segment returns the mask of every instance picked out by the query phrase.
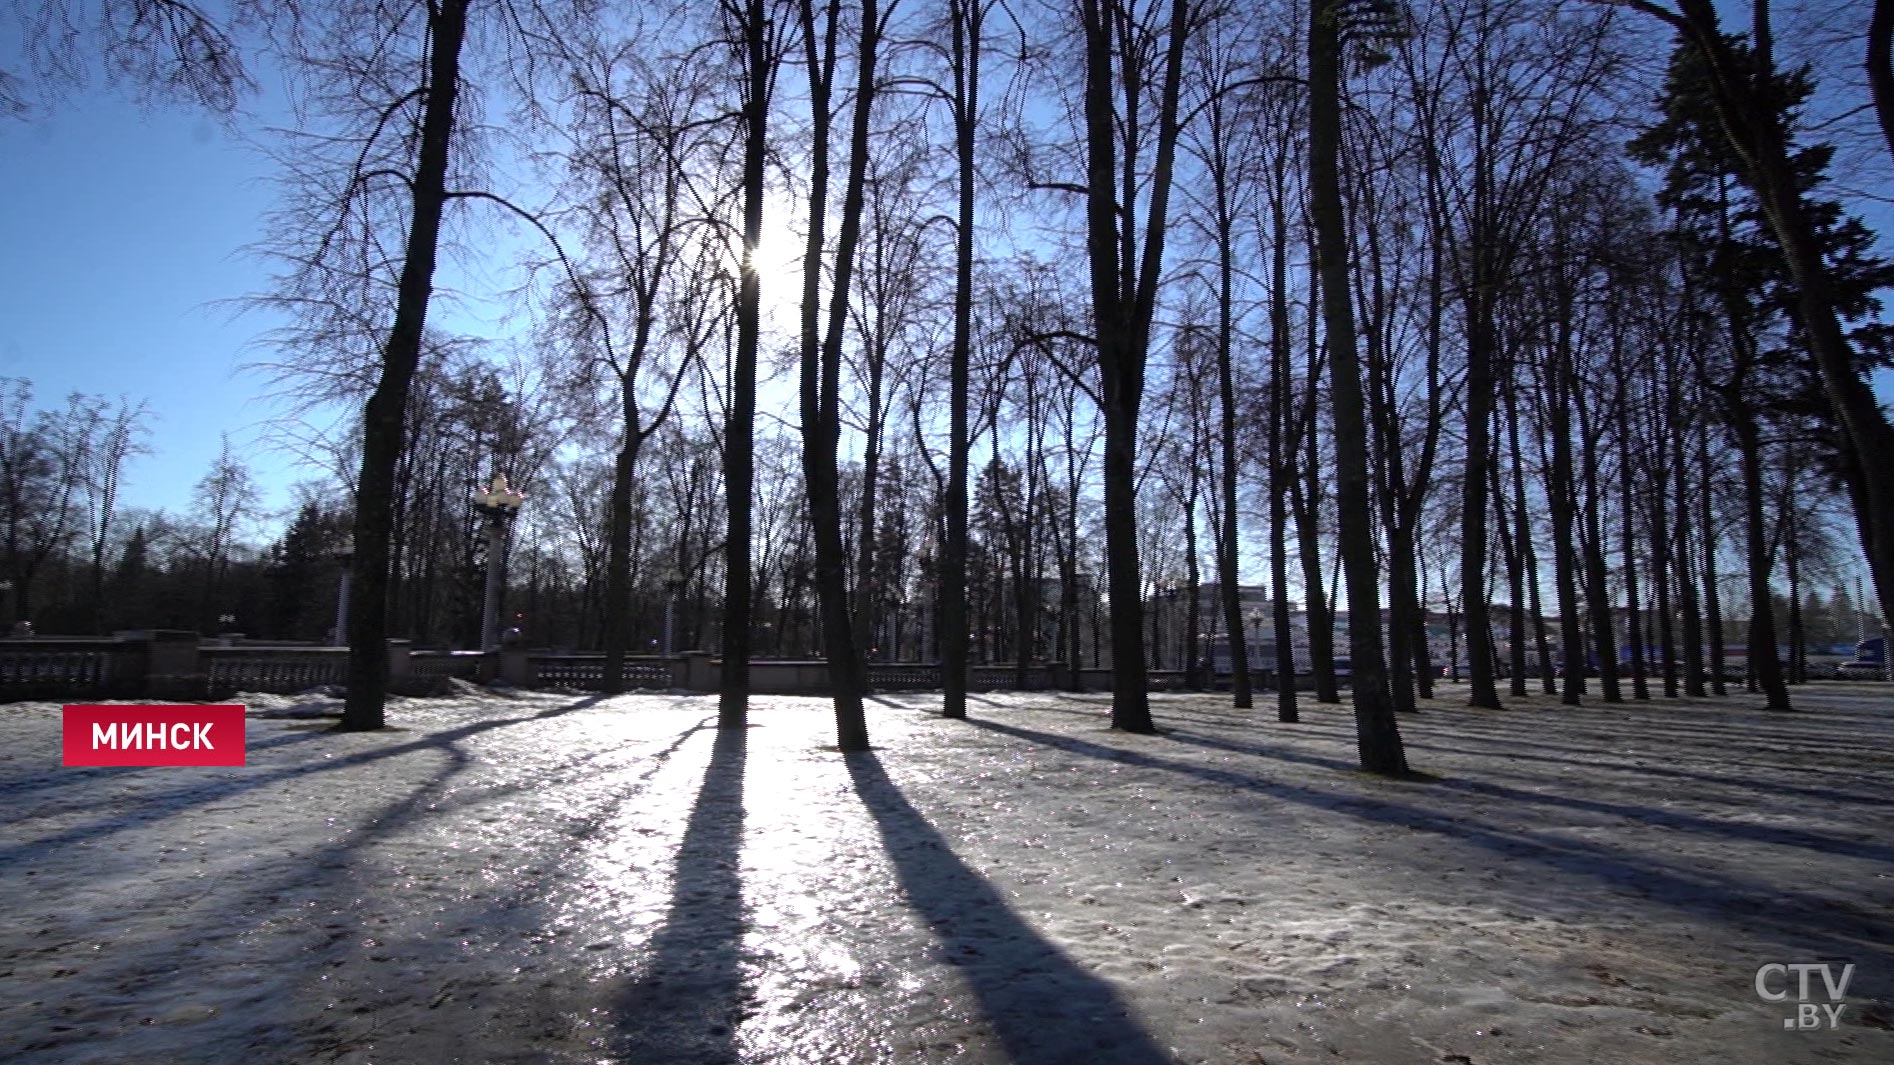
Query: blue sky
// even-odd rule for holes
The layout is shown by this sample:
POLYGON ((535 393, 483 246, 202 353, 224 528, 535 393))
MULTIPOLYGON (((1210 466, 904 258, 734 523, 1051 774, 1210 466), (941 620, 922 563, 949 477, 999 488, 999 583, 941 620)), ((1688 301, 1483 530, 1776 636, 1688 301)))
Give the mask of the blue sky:
POLYGON ((183 108, 141 109, 110 90, 83 91, 33 121, 0 123, 0 320, 0 376, 29 378, 40 406, 58 405, 69 391, 148 399, 153 415, 150 454, 129 470, 126 503, 181 511, 229 432, 234 449, 253 466, 272 506, 286 503, 292 472, 259 444, 259 430, 276 412, 256 396, 265 389, 262 377, 239 369, 266 354, 251 343, 275 322, 259 313, 238 317, 218 303, 259 289, 264 265, 241 250, 260 237, 263 218, 274 200, 267 160, 240 145, 215 119, 183 108))

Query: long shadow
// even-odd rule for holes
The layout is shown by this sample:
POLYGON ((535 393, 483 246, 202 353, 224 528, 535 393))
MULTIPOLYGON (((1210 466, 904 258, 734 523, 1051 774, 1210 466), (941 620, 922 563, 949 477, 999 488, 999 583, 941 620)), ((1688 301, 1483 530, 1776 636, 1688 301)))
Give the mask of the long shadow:
MULTIPOLYGON (((349 834, 301 857, 288 878, 250 887, 233 904, 239 909, 271 910, 289 893, 342 889, 356 876, 355 855, 393 837, 421 819, 449 816, 458 809, 478 807, 526 791, 543 792, 596 769, 598 761, 620 753, 606 750, 568 761, 550 772, 506 784, 476 789, 451 786, 473 762, 457 741, 443 745, 450 762, 401 798, 360 819, 349 834)), ((460 895, 469 915, 463 922, 479 928, 482 936, 496 936, 498 928, 537 929, 545 926, 540 904, 550 888, 537 877, 488 897, 479 889, 460 895)), ((712 726, 715 718, 707 718, 678 733, 665 747, 639 758, 649 763, 625 790, 589 812, 581 829, 546 839, 518 840, 514 845, 523 851, 535 846, 546 853, 566 854, 574 843, 592 838, 620 807, 633 800, 692 736, 712 726)), ((443 1057, 478 1059, 481 1050, 476 1029, 444 1026, 434 1034, 443 1057)), ((331 932, 324 949, 330 966, 340 966, 366 953, 356 925, 331 932)), ((280 1049, 306 1057, 340 1048, 287 1042, 280 1049)))
MULTIPOLYGON (((1527 754, 1498 744, 1492 750, 1451 746, 1405 734, 1403 738, 1406 749, 1516 761, 1526 761, 1691 781, 1715 786, 1755 790, 1755 782, 1751 779, 1649 764, 1644 765, 1587 759, 1566 755, 1527 754)), ((1771 791, 1842 803, 1894 807, 1894 799, 1815 786, 1775 783, 1770 785, 1771 791)), ((1755 763, 1742 763, 1746 766, 1802 772, 1801 768, 1782 766, 1759 766, 1755 763)))
MULTIPOLYGON (((1796 718, 1800 728, 1771 727, 1768 711, 1754 710, 1748 715, 1756 720, 1693 720, 1686 716, 1664 716, 1655 712, 1637 715, 1629 723, 1616 715, 1627 712, 1618 708, 1575 708, 1557 707, 1538 712, 1565 715, 1569 727, 1590 732, 1602 741, 1621 741, 1628 732, 1644 740, 1711 743, 1728 750, 1762 755, 1775 754, 1787 746, 1805 746, 1814 741, 1844 746, 1853 742, 1857 732, 1843 729, 1852 722, 1836 720, 1836 714, 1810 715, 1796 718)), ((1494 719, 1465 714, 1454 719, 1461 730, 1478 735, 1492 735, 1494 719)), ((1739 708, 1732 708, 1725 713, 1737 713, 1739 708)))
MULTIPOLYGON (((300 853, 269 878, 241 879, 216 887, 219 913, 277 915, 287 934, 307 943, 294 961, 315 968, 313 958, 323 958, 322 980, 370 952, 363 925, 332 910, 302 909, 314 899, 341 900, 355 892, 376 891, 383 882, 362 870, 355 856, 389 840, 421 821, 454 816, 456 811, 487 805, 521 792, 541 792, 599 772, 598 762, 623 754, 615 750, 592 753, 506 783, 472 788, 455 784, 475 761, 458 739, 436 744, 446 760, 393 801, 360 811, 338 838, 300 853)), ((261 1004, 244 1031, 224 1032, 220 1042, 199 1048, 203 1059, 313 1060, 350 1043, 323 1044, 336 1031, 289 1013, 272 1022, 270 1011, 289 1002, 261 1004)), ((623 803, 631 801, 687 740, 715 720, 708 718, 674 736, 665 748, 635 757, 648 764, 628 787, 614 789, 609 800, 598 804, 577 828, 514 840, 515 853, 533 851, 547 856, 544 868, 554 871, 575 840, 589 838, 623 803)), ((203 947, 186 925, 184 933, 145 943, 131 953, 110 955, 121 968, 121 988, 144 987, 172 972, 228 964, 228 945, 203 947)), ((540 905, 547 889, 545 877, 515 882, 491 896, 478 887, 455 893, 465 915, 460 922, 494 938, 501 927, 531 930, 545 926, 540 905)), ((479 1058, 478 1030, 441 1025, 435 1036, 443 1056, 479 1058)), ((180 913, 201 901, 206 889, 200 881, 174 879, 165 895, 174 896, 180 913)), ((54 1050, 84 1031, 64 1035, 48 1029, 33 1049, 54 1050)), ((392 930, 378 924, 379 936, 428 935, 428 929, 392 930)), ((409 849, 412 860, 426 864, 426 851, 409 849)), ((333 986, 311 984, 309 990, 333 993, 333 986)), ((447 929, 456 926, 442 909, 447 929)))
MULTIPOLYGON (((1847 904, 1801 890, 1734 875, 1689 868, 1600 843, 1569 839, 1552 839, 1504 829, 1422 807, 1375 796, 1346 797, 1317 789, 1101 745, 1082 739, 986 721, 974 721, 974 726, 1092 758, 1177 773, 1299 804, 1450 837, 1494 853, 1538 862, 1569 876, 1591 880, 1697 916, 1723 922, 1745 922, 1753 928, 1796 941, 1797 948, 1862 962, 1860 972, 1875 985, 1863 994, 1884 995, 1894 986, 1894 924, 1885 912, 1847 904)), ((1391 791, 1439 786, 1386 783, 1391 791)))
POLYGON ((744 730, 719 730, 700 790, 677 854, 670 907, 663 926, 650 943, 650 955, 639 975, 618 994, 615 1019, 626 1060, 644 1065, 733 1065, 739 1059, 735 1032, 750 998, 742 979, 740 951, 745 922, 740 859, 744 822, 742 795, 746 751, 744 730))
MULTIPOLYGON (((0 803, 17 812, 25 801, 47 798, 61 791, 82 786, 89 786, 101 779, 145 772, 150 767, 120 766, 97 766, 93 767, 65 767, 52 771, 0 781, 0 803)), ((321 733, 298 731, 283 734, 259 741, 246 744, 246 750, 252 752, 309 741, 321 733)))
MULTIPOLYGON (((1520 736, 1520 728, 1490 727, 1485 710, 1472 713, 1443 713, 1429 723, 1440 727, 1437 732, 1419 734, 1422 741, 1435 735, 1459 740, 1500 745, 1509 757, 1522 750, 1542 750, 1563 758, 1574 750, 1603 753, 1616 749, 1612 745, 1627 738, 1623 727, 1607 728, 1602 725, 1590 726, 1593 732, 1581 734, 1596 739, 1597 743, 1555 744, 1520 736)), ((1782 746, 1744 744, 1747 734, 1740 730, 1698 730, 1674 731, 1650 722, 1640 721, 1633 726, 1635 738, 1653 743, 1651 750, 1640 752, 1652 757, 1663 757, 1661 745, 1667 742, 1692 742, 1712 745, 1733 757, 1732 764, 1748 767, 1780 769, 1790 773, 1804 772, 1806 768, 1767 762, 1758 757, 1780 753, 1782 746)), ((1802 741, 1822 737, 1803 735, 1802 741)))
POLYGON ((855 752, 844 756, 856 791, 874 819, 908 901, 927 919, 947 956, 963 971, 987 1019, 1015 1065, 1156 1065, 1172 1061, 1133 1017, 1130 1009, 1110 984, 1084 970, 1013 912, 997 890, 956 856, 949 842, 908 802, 872 752, 855 752))
MULTIPOLYGON (((349 834, 301 857, 288 877, 247 889, 232 905, 241 910, 277 908, 285 894, 344 889, 359 876, 354 856, 392 838, 421 819, 448 816, 458 809, 476 807, 528 791, 541 793, 595 769, 597 761, 620 752, 606 751, 571 760, 554 771, 512 783, 473 790, 451 787, 473 762, 457 742, 446 745, 449 762, 403 797, 362 818, 349 834)), ((707 718, 676 734, 664 748, 638 757, 649 764, 624 789, 590 811, 579 830, 514 841, 518 850, 538 849, 557 865, 574 844, 591 839, 624 805, 635 799, 692 736, 713 726, 715 718, 707 718)), ((458 895, 466 910, 461 922, 479 929, 482 936, 498 938, 500 928, 535 931, 545 926, 542 904, 551 887, 539 878, 514 883, 490 897, 478 888, 458 895)), ((443 1026, 435 1031, 436 1048, 444 1058, 478 1060, 482 1052, 478 1029, 443 1026)), ((350 924, 329 933, 327 964, 339 967, 366 954, 359 926, 350 924)), ((286 1042, 281 1049, 306 1057, 338 1048, 286 1042)))
MULTIPOLYGON (((1805 848, 1826 854, 1843 855, 1894 864, 1894 847, 1837 838, 1801 830, 1721 820, 1638 805, 1630 805, 1523 790, 1483 780, 1442 777, 1434 781, 1442 788, 1518 803, 1557 807, 1624 818, 1679 831, 1728 837, 1734 839, 1805 848)), ((1254 745, 1243 744, 1172 730, 1164 738, 1192 745, 1335 769, 1351 770, 1356 767, 1340 760, 1254 745)))
POLYGON ((593 696, 524 717, 480 721, 392 746, 356 752, 342 757, 290 765, 266 772, 251 772, 244 768, 232 768, 203 783, 182 790, 143 796, 143 806, 47 837, 0 848, 0 868, 44 855, 61 847, 151 825, 207 802, 226 798, 289 779, 361 765, 426 750, 441 748, 494 729, 566 715, 590 707, 607 697, 593 696))

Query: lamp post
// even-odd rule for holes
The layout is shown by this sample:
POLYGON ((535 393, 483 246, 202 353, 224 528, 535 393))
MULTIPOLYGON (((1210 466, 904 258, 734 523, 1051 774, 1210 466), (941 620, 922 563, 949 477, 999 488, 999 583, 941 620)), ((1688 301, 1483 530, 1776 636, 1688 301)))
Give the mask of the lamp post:
POLYGON ((1175 641, 1177 653, 1176 658, 1179 668, 1188 672, 1192 664, 1185 661, 1186 655, 1185 647, 1187 640, 1186 626, 1179 615, 1177 604, 1180 590, 1173 585, 1165 590, 1165 600, 1168 605, 1168 626, 1172 630, 1170 634, 1175 641))
POLYGON ((499 648, 498 615, 500 595, 503 582, 503 546, 507 527, 525 501, 523 494, 511 488, 503 474, 496 473, 487 490, 474 495, 475 508, 488 517, 488 543, 485 590, 483 604, 481 650, 491 652, 499 648))
POLYGON ((352 570, 352 544, 347 544, 336 550, 336 558, 340 566, 338 586, 336 615, 333 644, 337 646, 348 645, 348 618, 352 570))
POLYGON ((665 605, 662 654, 667 660, 672 656, 674 649, 674 625, 676 601, 683 582, 680 577, 672 576, 665 581, 665 605))

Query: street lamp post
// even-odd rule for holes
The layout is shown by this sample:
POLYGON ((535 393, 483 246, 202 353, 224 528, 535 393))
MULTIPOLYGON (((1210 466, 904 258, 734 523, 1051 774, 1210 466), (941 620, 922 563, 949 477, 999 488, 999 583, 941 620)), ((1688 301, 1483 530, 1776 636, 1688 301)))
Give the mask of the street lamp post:
POLYGON ((683 582, 680 578, 673 576, 665 581, 666 598, 665 603, 663 640, 663 655, 667 660, 672 656, 674 649, 674 625, 676 601, 683 582))
POLYGON ((336 555, 340 568, 338 582, 337 605, 333 644, 337 646, 347 645, 348 641, 348 616, 351 587, 352 565, 352 545, 346 545, 337 550, 336 555))
POLYGON ((474 495, 474 506, 489 519, 487 532, 488 544, 485 591, 483 601, 481 650, 490 652, 499 648, 498 617, 500 596, 503 583, 503 553, 505 533, 510 522, 525 502, 523 494, 511 488, 503 474, 496 473, 487 490, 474 495))
POLYGON ((1257 668, 1257 664, 1252 656, 1259 653, 1261 645, 1261 628, 1266 616, 1260 607, 1252 608, 1248 615, 1248 619, 1251 625, 1251 637, 1247 646, 1245 660, 1249 668, 1253 671, 1257 668))
POLYGON ((1178 668, 1188 672, 1189 662, 1184 660, 1184 642, 1188 641, 1188 636, 1184 631, 1188 626, 1178 614, 1178 589, 1174 586, 1165 588, 1165 602, 1170 604, 1170 639, 1174 639, 1178 648, 1178 668))

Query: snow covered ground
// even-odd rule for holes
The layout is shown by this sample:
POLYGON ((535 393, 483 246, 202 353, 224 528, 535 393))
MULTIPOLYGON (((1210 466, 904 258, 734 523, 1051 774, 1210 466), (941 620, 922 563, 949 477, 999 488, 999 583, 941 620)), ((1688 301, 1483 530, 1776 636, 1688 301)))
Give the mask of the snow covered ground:
POLYGON ((1469 711, 1459 690, 1402 723, 1411 763, 1436 779, 1392 783, 1356 772, 1350 711, 1306 702, 1294 727, 1212 696, 1154 696, 1160 737, 1109 732, 1105 696, 976 695, 965 724, 938 719, 938 695, 878 696, 871 708, 872 754, 838 756, 825 702, 759 697, 743 734, 719 737, 713 696, 519 693, 394 702, 390 732, 326 733, 333 700, 249 696, 249 765, 241 768, 62 769, 57 705, 0 705, 0 1059, 28 1062, 1198 1063, 1894 1062, 1894 685, 1798 690, 1801 714, 1768 715, 1749 700, 1568 710, 1541 700, 1503 712, 1469 711), (1800 1032, 1793 974, 1764 980, 1784 1001, 1758 998, 1760 965, 1853 964, 1839 1027, 1800 1032))

